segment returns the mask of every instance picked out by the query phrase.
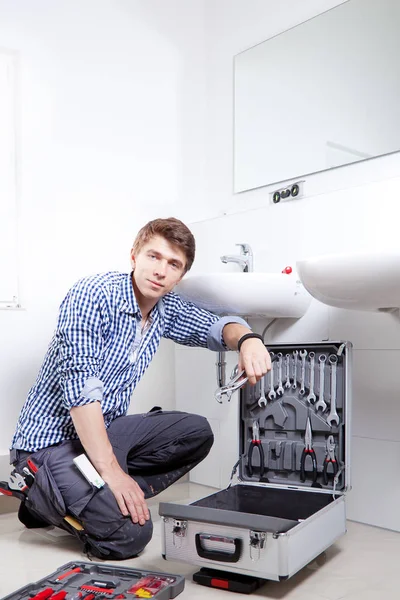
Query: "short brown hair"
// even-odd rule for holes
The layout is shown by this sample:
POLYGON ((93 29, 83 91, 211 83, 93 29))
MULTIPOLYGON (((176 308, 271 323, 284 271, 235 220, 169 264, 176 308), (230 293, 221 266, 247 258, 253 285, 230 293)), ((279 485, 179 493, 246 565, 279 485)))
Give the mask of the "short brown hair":
POLYGON ((186 256, 185 274, 191 267, 195 257, 195 240, 193 235, 186 225, 181 221, 175 218, 171 217, 166 219, 156 219, 149 222, 138 232, 133 245, 133 249, 134 253, 138 253, 143 246, 155 235, 160 235, 170 243, 180 248, 186 256))

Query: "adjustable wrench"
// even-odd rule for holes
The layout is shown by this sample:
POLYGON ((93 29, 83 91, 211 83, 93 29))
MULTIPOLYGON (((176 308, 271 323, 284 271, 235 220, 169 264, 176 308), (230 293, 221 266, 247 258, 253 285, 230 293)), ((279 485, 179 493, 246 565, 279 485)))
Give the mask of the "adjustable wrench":
POLYGON ((286 354, 285 357, 286 371, 286 375, 285 388, 288 389, 291 387, 290 378, 290 354, 286 354))
POLYGON ((311 352, 309 353, 310 363, 310 385, 309 390, 310 390, 309 394, 306 399, 310 404, 312 400, 314 403, 316 399, 316 397, 314 391, 314 382, 315 356, 315 352, 311 352))
POLYGON ((294 350, 296 351, 293 351, 293 380, 292 389, 296 389, 297 387, 297 370, 298 354, 299 354, 298 350, 294 350))
POLYGON ((276 398, 276 393, 274 389, 274 366, 273 359, 274 353, 270 351, 271 362, 270 381, 270 390, 268 394, 268 399, 272 400, 276 398))
POLYGON ((277 355, 279 360, 278 365, 278 387, 276 391, 279 396, 280 394, 280 396, 284 394, 284 389, 282 383, 282 363, 283 355, 280 351, 277 355))
POLYGON ((21 492, 25 492, 28 488, 28 486, 23 476, 17 472, 14 469, 9 476, 8 485, 11 490, 13 490, 21 492))
POLYGON ((258 400, 258 405, 261 409, 261 407, 265 407, 267 404, 267 400, 265 394, 265 376, 263 376, 260 381, 260 397, 258 400))
POLYGON ((335 421, 337 427, 339 424, 339 417, 336 410, 336 395, 337 383, 336 376, 338 357, 333 354, 329 356, 329 362, 331 366, 331 391, 330 408, 330 412, 327 421, 328 425, 332 428, 332 423, 335 421))
POLYGON ((305 363, 307 354, 307 350, 303 349, 305 350, 300 350, 299 354, 302 362, 301 369, 301 380, 299 394, 303 396, 305 393, 305 363))
POLYGON ((313 405, 317 413, 320 408, 323 412, 327 409, 327 405, 324 400, 325 370, 325 363, 327 358, 325 354, 321 354, 318 359, 319 361, 319 400, 313 405))

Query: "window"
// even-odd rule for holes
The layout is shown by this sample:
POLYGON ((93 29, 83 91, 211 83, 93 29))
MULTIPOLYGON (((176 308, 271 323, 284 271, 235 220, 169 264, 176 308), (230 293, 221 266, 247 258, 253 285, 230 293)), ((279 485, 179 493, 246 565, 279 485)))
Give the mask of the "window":
POLYGON ((17 200, 16 169, 16 54, 0 50, 0 308, 10 308, 18 306, 17 248, 17 200))

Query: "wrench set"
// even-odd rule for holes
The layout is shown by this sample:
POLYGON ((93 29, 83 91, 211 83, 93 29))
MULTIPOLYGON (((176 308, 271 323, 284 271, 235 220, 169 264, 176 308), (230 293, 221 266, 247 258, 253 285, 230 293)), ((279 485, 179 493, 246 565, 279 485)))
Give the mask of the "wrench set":
POLYGON ((327 489, 339 489, 344 486, 344 436, 346 416, 346 344, 339 342, 326 342, 298 346, 291 344, 272 345, 268 347, 272 360, 272 370, 254 386, 247 385, 241 389, 241 418, 244 437, 241 447, 240 470, 246 480, 280 484, 293 483, 327 489), (259 446, 258 452, 252 453, 255 442, 259 446), (249 450, 251 450, 251 461, 249 461, 249 450))

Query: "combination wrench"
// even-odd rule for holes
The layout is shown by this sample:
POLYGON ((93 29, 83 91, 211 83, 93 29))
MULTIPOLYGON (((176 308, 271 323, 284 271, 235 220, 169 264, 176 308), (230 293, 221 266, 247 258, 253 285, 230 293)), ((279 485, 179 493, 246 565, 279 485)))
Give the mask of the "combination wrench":
POLYGON ((305 350, 300 350, 299 355, 301 359, 302 363, 301 368, 301 380, 299 394, 303 396, 305 393, 305 364, 307 354, 307 350, 303 349, 305 350))
POLYGON ((315 402, 316 398, 316 396, 314 392, 314 385, 315 377, 314 373, 315 365, 315 352, 311 352, 309 353, 310 365, 310 380, 309 393, 306 399, 308 403, 315 402))
POLYGON ((290 378, 290 354, 286 354, 285 357, 286 375, 285 388, 288 389, 291 387, 290 378))
POLYGON ((261 408, 266 406, 267 404, 267 400, 265 394, 265 376, 263 376, 260 381, 260 397, 258 400, 258 406, 261 408))
POLYGON ((297 370, 298 354, 299 354, 298 350, 294 350, 296 351, 293 351, 293 380, 292 389, 296 389, 297 387, 297 370))
POLYGON ((329 356, 329 362, 331 366, 331 388, 330 411, 329 415, 327 418, 327 422, 330 427, 332 427, 332 423, 335 422, 337 427, 339 424, 339 417, 336 410, 336 398, 337 382, 336 378, 337 372, 337 365, 338 359, 337 355, 333 354, 329 356))
POLYGON ((276 391, 276 393, 280 396, 284 394, 284 389, 282 383, 282 363, 283 355, 280 351, 277 355, 278 357, 278 387, 276 391))
POLYGON ((274 353, 270 352, 271 361, 270 382, 270 390, 268 394, 268 399, 272 400, 276 398, 276 393, 274 389, 274 361, 273 363, 274 357, 274 353))
POLYGON ((323 413, 326 410, 327 406, 326 402, 324 400, 325 373, 325 363, 328 357, 324 354, 321 354, 318 359, 319 361, 319 399, 314 405, 316 412, 321 408, 323 413))

